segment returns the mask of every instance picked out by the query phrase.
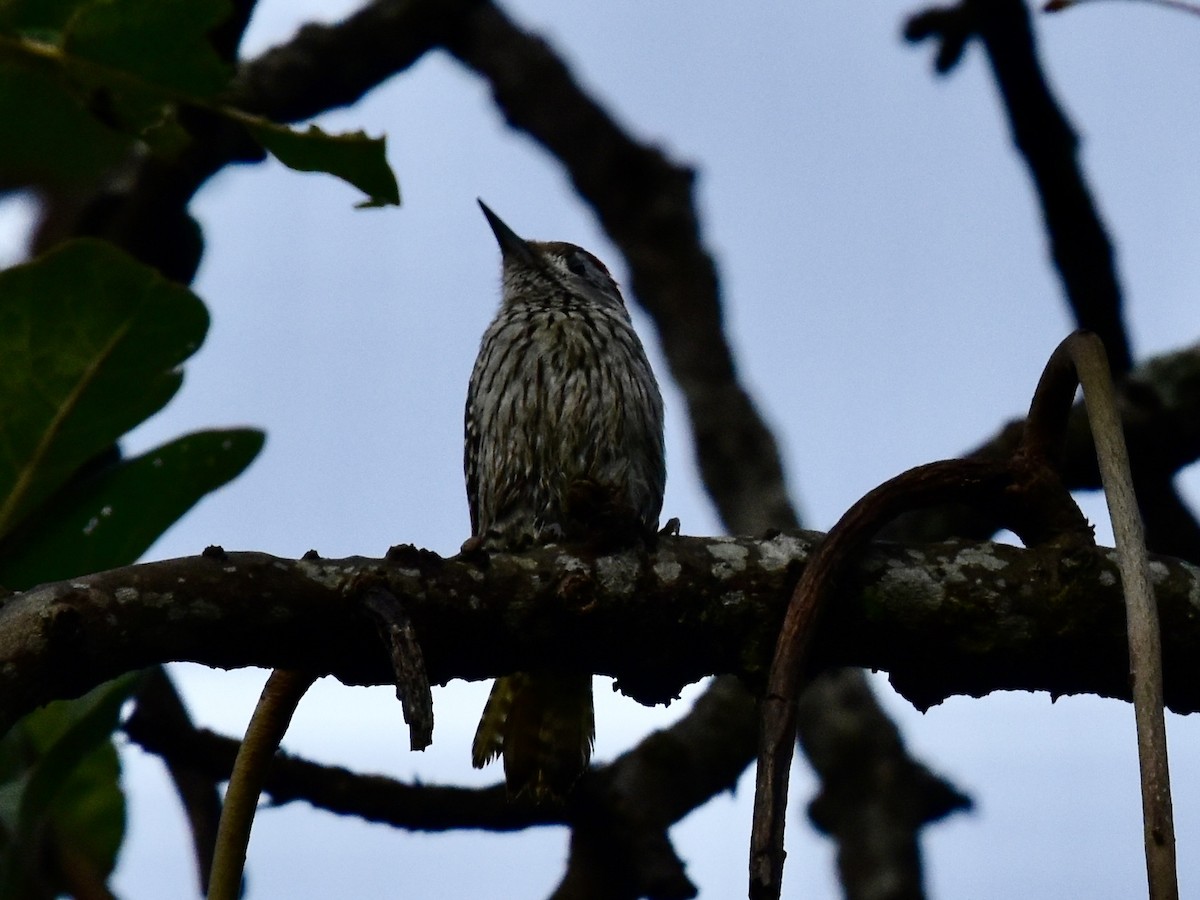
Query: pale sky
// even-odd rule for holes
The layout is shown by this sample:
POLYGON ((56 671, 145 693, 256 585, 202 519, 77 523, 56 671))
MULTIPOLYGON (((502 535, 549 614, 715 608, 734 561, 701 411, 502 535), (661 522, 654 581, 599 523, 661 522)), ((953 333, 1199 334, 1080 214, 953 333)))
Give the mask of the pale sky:
MULTIPOLYGON (((1048 258, 1034 196, 1010 141, 981 50, 974 45, 948 80, 931 75, 930 50, 901 41, 902 19, 920 6, 851 7, 825 0, 794 4, 521 2, 504 5, 514 19, 545 34, 627 129, 696 167, 703 230, 722 273, 728 325, 743 376, 779 438, 791 487, 808 526, 825 529, 863 492, 909 466, 966 451, 1024 410, 1046 357, 1072 326, 1048 258)), ((386 134, 405 202, 399 210, 355 211, 356 192, 333 179, 260 164, 223 172, 194 202, 208 247, 195 288, 214 316, 209 341, 189 365, 180 396, 125 443, 132 454, 194 429, 247 424, 267 429, 267 448, 242 478, 200 505, 152 549, 152 559, 195 554, 208 544, 280 554, 377 555, 404 541, 452 555, 469 531, 461 472, 462 402, 479 337, 498 301, 498 250, 474 200, 480 195, 521 235, 586 245, 624 279, 623 265, 549 156, 505 128, 484 84, 440 52, 322 125, 386 134)), ((973 796, 978 809, 928 829, 924 843, 930 896, 937 898, 1131 897, 1145 894, 1132 707, 1118 702, 1017 693, 950 701, 923 715, 874 679, 915 754, 973 796)), ((1193 344, 1200 332, 1200 168, 1200 28, 1195 19, 1145 4, 1109 2, 1035 20, 1052 86, 1083 139, 1085 169, 1116 246, 1137 358, 1193 344)), ((567 833, 555 828, 519 835, 416 835, 294 807, 261 810, 250 849, 248 898, 545 897, 561 876, 567 833)), ((457 683, 436 691, 434 747, 411 754, 393 692, 321 683, 304 702, 284 746, 316 760, 422 781, 485 785, 501 774, 471 770, 468 747, 487 687, 457 683)), ((130 834, 114 887, 127 900, 185 896, 194 884, 187 829, 158 761, 130 748, 123 754, 131 800, 130 834)), ((752 779, 743 778, 736 796, 720 798, 675 827, 671 835, 703 897, 744 896, 752 779)), ((680 516, 685 534, 715 533, 719 526, 696 476, 684 413, 646 318, 634 313, 668 401, 668 485, 663 517, 680 516)), ((1169 717, 1183 895, 1199 889, 1200 725, 1169 717)), ((200 723, 240 734, 265 673, 175 669, 200 723)), ((687 707, 645 710, 597 682, 597 760, 609 759, 687 707)), ((829 844, 793 814, 784 896, 837 898, 829 844)), ((251 53, 287 37, 309 9, 334 20, 349 4, 264 0, 247 41, 251 53)), ((804 764, 793 779, 793 811, 813 793, 804 764)), ((22 214, 11 202, 0 208, 0 228, 12 235, 22 214)), ((1081 498, 1107 543, 1102 502, 1081 498)), ((1192 503, 1200 502, 1197 467, 1182 476, 1192 503)))

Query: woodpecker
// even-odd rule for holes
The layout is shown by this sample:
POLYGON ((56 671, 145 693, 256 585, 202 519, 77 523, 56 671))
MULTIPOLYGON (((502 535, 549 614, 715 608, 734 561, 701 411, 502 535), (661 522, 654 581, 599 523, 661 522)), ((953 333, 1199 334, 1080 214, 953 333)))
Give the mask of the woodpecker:
MULTIPOLYGON (((516 551, 569 539, 586 539, 599 531, 624 531, 631 542, 654 534, 662 506, 665 481, 663 405, 658 385, 616 283, 604 265, 590 253, 570 243, 525 241, 479 200, 502 253, 502 296, 500 309, 484 334, 469 384, 465 414, 465 470, 473 544, 487 551, 516 551)), ((595 738, 590 674, 538 671, 515 673, 496 679, 473 742, 473 764, 478 769, 502 755, 509 795, 531 794, 536 801, 563 797, 587 767, 595 738)))

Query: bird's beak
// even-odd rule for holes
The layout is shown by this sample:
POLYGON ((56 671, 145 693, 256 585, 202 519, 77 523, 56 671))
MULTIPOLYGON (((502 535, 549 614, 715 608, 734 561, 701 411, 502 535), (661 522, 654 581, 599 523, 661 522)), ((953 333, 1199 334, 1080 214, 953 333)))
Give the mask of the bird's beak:
POLYGON ((538 256, 526 241, 518 235, 506 224, 481 200, 477 200, 496 238, 504 258, 510 258, 524 262, 531 265, 537 265, 538 256))

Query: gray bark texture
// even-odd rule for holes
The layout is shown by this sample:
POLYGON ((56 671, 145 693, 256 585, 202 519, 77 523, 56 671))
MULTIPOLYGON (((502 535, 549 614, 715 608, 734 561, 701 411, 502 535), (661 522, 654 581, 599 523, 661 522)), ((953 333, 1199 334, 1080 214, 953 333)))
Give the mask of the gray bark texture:
MULTIPOLYGON (((0 608, 0 725, 7 728, 17 717, 53 699, 75 696, 122 672, 171 661, 193 661, 227 669, 249 665, 317 671, 352 685, 394 682, 391 654, 362 600, 371 591, 386 587, 402 605, 422 650, 430 683, 491 677, 519 666, 612 674, 621 690, 643 703, 667 702, 685 685, 709 674, 736 674, 754 689, 762 684, 791 587, 820 534, 796 531, 758 538, 661 537, 655 550, 598 556, 584 547, 552 546, 520 554, 449 558, 408 546, 393 548, 386 559, 282 559, 259 553, 225 553, 214 547, 201 556, 138 565, 43 586, 9 597, 0 608)), ((1031 551, 993 543, 954 542, 928 545, 877 544, 841 585, 815 644, 814 669, 849 664, 887 671, 899 692, 921 709, 957 694, 980 696, 999 689, 1045 690, 1054 695, 1088 693, 1128 699, 1128 662, 1120 582, 1112 551, 1101 549, 1066 553, 1050 544, 1031 551)), ((1162 557, 1151 565, 1162 623, 1168 707, 1180 712, 1200 710, 1200 567, 1162 557)))

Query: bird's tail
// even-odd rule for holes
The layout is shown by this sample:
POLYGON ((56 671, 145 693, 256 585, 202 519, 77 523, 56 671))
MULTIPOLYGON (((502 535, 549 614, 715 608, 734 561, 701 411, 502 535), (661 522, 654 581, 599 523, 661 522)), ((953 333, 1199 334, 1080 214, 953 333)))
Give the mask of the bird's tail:
POLYGON ((473 765, 480 769, 498 756, 503 756, 506 780, 510 795, 517 796, 528 790, 537 801, 564 797, 588 765, 594 741, 594 717, 590 674, 517 673, 496 679, 482 716, 473 743, 473 765))

